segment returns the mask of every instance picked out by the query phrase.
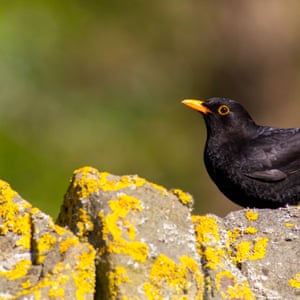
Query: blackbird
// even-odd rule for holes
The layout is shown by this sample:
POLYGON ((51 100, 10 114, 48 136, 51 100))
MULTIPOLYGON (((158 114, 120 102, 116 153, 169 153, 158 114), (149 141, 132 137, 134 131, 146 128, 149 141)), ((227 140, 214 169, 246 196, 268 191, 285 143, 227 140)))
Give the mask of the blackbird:
POLYGON ((204 154, 204 160, 207 171, 212 179, 224 195, 237 204, 244 207, 269 208, 276 208, 291 205, 297 205, 300 201, 300 128, 289 128, 283 129, 257 125, 246 110, 236 101, 226 98, 212 98, 205 101, 187 99, 181 102, 187 106, 203 114, 207 131, 207 135, 204 154))

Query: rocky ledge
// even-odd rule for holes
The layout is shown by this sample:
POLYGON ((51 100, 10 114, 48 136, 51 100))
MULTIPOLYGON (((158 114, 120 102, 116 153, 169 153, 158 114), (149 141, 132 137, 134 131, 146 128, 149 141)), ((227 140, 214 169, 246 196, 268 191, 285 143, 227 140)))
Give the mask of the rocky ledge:
POLYGON ((0 299, 183 299, 298 299, 300 295, 300 265, 299 260, 300 238, 300 210, 296 207, 273 210, 265 209, 234 211, 223 219, 211 214, 200 216, 192 215, 193 198, 189 194, 177 189, 170 190, 135 175, 117 176, 88 167, 84 167, 75 171, 60 211, 56 224, 45 214, 20 197, 6 182, 0 181, 0 299))

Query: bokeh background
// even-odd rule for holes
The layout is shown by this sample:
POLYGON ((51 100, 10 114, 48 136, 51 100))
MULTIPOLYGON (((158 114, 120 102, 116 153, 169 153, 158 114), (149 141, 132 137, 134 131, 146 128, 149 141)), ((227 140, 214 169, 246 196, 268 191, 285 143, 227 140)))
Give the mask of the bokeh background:
POLYGON ((300 5, 299 1, 260 1, 204 1, 199 0, 105 1, 66 0, 22 1, 1 1, 0 18, 0 178, 9 182, 23 197, 46 212, 56 217, 73 171, 83 165, 91 165, 101 170, 121 175, 136 174, 169 188, 180 188, 193 194, 196 200, 195 213, 211 212, 222 216, 231 210, 238 208, 223 196, 209 179, 204 167, 202 155, 206 134, 202 117, 179 102, 186 97, 203 99, 215 96, 226 96, 240 101, 249 111, 258 123, 282 127, 300 127, 300 90, 300 5))

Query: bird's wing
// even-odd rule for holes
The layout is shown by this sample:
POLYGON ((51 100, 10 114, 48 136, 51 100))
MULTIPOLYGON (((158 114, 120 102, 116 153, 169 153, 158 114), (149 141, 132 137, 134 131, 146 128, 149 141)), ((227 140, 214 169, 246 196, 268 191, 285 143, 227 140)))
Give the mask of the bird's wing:
POLYGON ((288 129, 276 129, 270 134, 261 136, 248 145, 248 150, 245 159, 247 162, 247 168, 243 168, 245 176, 261 181, 270 182, 275 182, 283 180, 293 173, 300 172, 300 130, 294 129, 286 130, 288 129))
POLYGON ((266 182, 274 182, 281 181, 287 177, 287 174, 283 172, 278 169, 272 169, 268 170, 260 171, 256 171, 249 173, 245 173, 244 175, 253 179, 266 182))

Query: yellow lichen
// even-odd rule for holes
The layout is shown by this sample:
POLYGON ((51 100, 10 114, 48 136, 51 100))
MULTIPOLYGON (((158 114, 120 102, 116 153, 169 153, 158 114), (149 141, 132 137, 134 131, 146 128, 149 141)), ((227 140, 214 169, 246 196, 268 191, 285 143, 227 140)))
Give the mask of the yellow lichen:
POLYGON ((20 202, 19 202, 23 209, 30 209, 32 206, 28 201, 21 199, 20 198, 20 202))
POLYGON ((5 276, 7 279, 14 280, 25 276, 30 269, 32 265, 32 264, 31 260, 25 259, 21 260, 13 267, 13 269, 5 271, 0 271, 0 276, 5 276))
POLYGON ((257 232, 257 228, 249 226, 250 227, 247 227, 244 231, 245 234, 256 234, 257 232))
POLYGON ((91 193, 96 193, 101 189, 104 191, 114 191, 118 190, 123 189, 132 185, 141 186, 145 184, 146 180, 137 176, 123 176, 118 180, 110 180, 109 178, 110 174, 106 172, 99 172, 98 170, 88 166, 75 170, 74 175, 82 175, 74 177, 73 182, 73 190, 76 190, 77 198, 85 198, 89 197, 91 193))
POLYGON ((95 258, 95 252, 92 246, 89 246, 89 249, 80 254, 77 259, 78 262, 76 266, 75 270, 72 270, 72 277, 76 287, 76 299, 81 300, 86 299, 86 294, 94 294, 95 286, 95 268, 94 264, 95 258))
POLYGON ((240 299, 251 300, 255 300, 256 298, 252 291, 251 290, 247 281, 245 281, 241 284, 235 284, 233 287, 229 287, 228 289, 229 299, 240 299))
POLYGON ((117 212, 119 216, 125 218, 129 212, 129 211, 133 210, 137 211, 141 211, 142 210, 142 206, 140 201, 136 198, 128 195, 122 194, 118 197, 118 200, 111 200, 109 201, 109 205, 112 211, 117 212))
MULTIPOLYGON (((15 232, 17 224, 19 222, 16 222, 17 216, 20 216, 20 205, 17 204, 13 202, 13 200, 14 196, 18 194, 10 188, 9 184, 1 180, 0 181, 0 218, 2 218, 0 230, 0 234, 5 234, 9 231, 15 232)), ((22 229, 20 232, 20 228, 19 225, 17 231, 18 234, 22 233, 22 229)))
POLYGON ((120 238, 118 239, 113 240, 115 241, 110 242, 107 248, 107 251, 112 253, 129 255, 130 257, 136 261, 141 262, 145 262, 149 252, 148 247, 145 243, 139 241, 135 241, 129 242, 124 239, 120 238))
POLYGON ((259 237, 254 241, 253 242, 247 241, 242 241, 236 245, 235 244, 236 253, 234 259, 234 261, 239 263, 240 262, 247 260, 255 260, 264 258, 267 248, 268 243, 268 239, 266 238, 259 237))
POLYGON ((226 243, 229 255, 232 259, 234 263, 238 263, 242 262, 246 260, 255 260, 264 258, 267 248, 268 242, 268 238, 258 237, 253 241, 243 240, 237 243, 236 242, 241 236, 243 234, 257 234, 257 229, 250 226, 243 230, 236 228, 228 232, 228 238, 226 243))
POLYGON ((12 202, 6 202, 5 204, 1 204, 1 198, 3 197, 0 197, 0 218, 4 219, 3 220, 1 223, 0 232, 1 234, 5 234, 9 231, 13 231, 15 227, 14 227, 16 224, 16 216, 18 216, 20 212, 20 209, 18 205, 12 202))
POLYGON ((38 208, 34 207, 32 207, 30 211, 30 214, 33 215, 37 214, 41 212, 38 208))
POLYGON ((96 193, 100 189, 104 191, 117 191, 128 187, 133 186, 137 187, 145 185, 147 183, 164 194, 168 191, 162 186, 147 181, 147 180, 136 175, 125 175, 118 178, 118 180, 114 179, 108 172, 100 172, 96 169, 88 166, 82 168, 78 169, 74 172, 73 186, 73 190, 77 190, 76 191, 78 198, 87 198, 92 193, 96 193), (82 176, 75 176, 80 174, 82 176))
POLYGON ((187 271, 186 274, 186 278, 188 278, 188 274, 190 273, 194 279, 196 283, 197 287, 197 291, 198 291, 197 295, 201 300, 200 294, 202 297, 204 290, 204 276, 202 272, 200 270, 199 265, 196 260, 188 256, 184 255, 180 257, 179 258, 179 259, 184 267, 187 271))
POLYGON ((31 285, 31 283, 29 279, 27 280, 22 283, 21 284, 22 288, 26 289, 30 287, 31 285))
POLYGON ((9 184, 1 180, 0 181, 0 216, 1 220, 0 233, 4 235, 8 232, 12 232, 20 236, 19 240, 16 241, 16 246, 20 246, 24 249, 29 249, 31 245, 31 219, 29 213, 24 212, 24 204, 26 208, 32 207, 27 202, 23 200, 16 203, 14 201, 14 197, 18 195, 14 190, 12 190, 9 184))
POLYGON ((224 284, 223 282, 225 278, 227 284, 231 283, 232 284, 234 280, 234 276, 229 270, 225 270, 216 274, 215 280, 216 288, 219 292, 222 288, 223 289, 224 284))
POLYGON ((258 212, 251 210, 247 210, 245 213, 245 218, 246 216, 247 220, 251 221, 255 221, 257 220, 259 215, 258 212))
POLYGON ((18 217, 17 224, 17 226, 15 226, 14 231, 15 232, 21 235, 20 239, 17 241, 16 242, 16 246, 20 246, 24 249, 30 249, 31 245, 31 218, 29 214, 27 213, 22 216, 18 217))
POLYGON ((294 278, 289 279, 289 283, 292 288, 298 288, 296 289, 300 288, 300 273, 296 273, 294 277, 294 278))
POLYGON ((135 237, 135 230, 133 225, 125 219, 127 215, 131 210, 136 211, 141 211, 142 207, 138 199, 127 195, 120 195, 118 200, 110 200, 109 205, 113 213, 107 215, 105 221, 105 227, 103 227, 103 234, 105 239, 108 233, 115 238, 121 237, 124 232, 127 232, 127 235, 132 241, 135 237), (125 228, 126 230, 122 230, 125 228))
MULTIPOLYGON (((68 268, 61 262, 60 262, 53 268, 52 272, 46 275, 43 279, 33 286, 26 289, 18 293, 16 296, 22 296, 34 293, 35 294, 35 298, 33 299, 41 299, 40 297, 41 291, 39 291, 43 288, 49 288, 49 286, 52 291, 59 289, 61 285, 68 281, 69 281, 69 276, 64 275, 64 270, 68 268), (56 274, 55 278, 56 279, 52 278, 54 273, 55 276, 56 274)), ((51 291, 50 294, 52 293, 51 291)))
POLYGON ((239 263, 246 260, 247 259, 251 256, 251 251, 252 243, 248 241, 242 241, 235 246, 236 252, 234 259, 235 262, 239 263))
POLYGON ((49 233, 46 233, 44 234, 36 240, 36 249, 37 255, 36 262, 39 264, 43 262, 48 251, 51 250, 56 243, 57 242, 56 237, 49 233))
MULTIPOLYGON (((95 289, 94 285, 95 273, 94 258, 95 260, 95 252, 92 246, 88 246, 87 250, 82 252, 78 257, 74 257, 74 261, 77 262, 74 268, 71 269, 70 264, 64 262, 60 262, 54 266, 51 272, 46 275, 43 279, 36 284, 30 288, 29 282, 24 284, 23 288, 28 288, 18 293, 16 296, 24 296, 34 294, 36 299, 40 299, 41 290, 45 288, 49 289, 48 298, 65 299, 64 290, 64 284, 72 279, 75 284, 76 288, 76 295, 72 298, 81 300, 86 299, 87 295, 94 295, 95 289), (71 276, 67 275, 71 272, 71 276)), ((71 295, 67 296, 71 298, 71 295)))
MULTIPOLYGON (((145 283, 143 287, 146 295, 150 295, 150 291, 156 292, 158 300, 160 297, 159 290, 163 288, 165 285, 178 295, 185 294, 196 281, 198 294, 194 299, 201 299, 203 294, 203 274, 199 271, 199 267, 197 263, 194 259, 184 255, 179 258, 180 263, 176 263, 165 255, 160 254, 155 261, 152 266, 149 276, 150 281, 145 283)), ((147 299, 155 299, 150 297, 147 299)))
POLYGON ((181 189, 175 189, 171 190, 172 193, 177 196, 178 199, 185 205, 190 204, 192 201, 193 200, 191 195, 182 191, 181 189))
POLYGON ((166 195, 167 193, 167 189, 164 187, 155 183, 149 182, 148 183, 157 190, 161 191, 162 195, 166 195))
POLYGON ((74 175, 81 174, 80 178, 78 177, 74 177, 73 186, 76 191, 79 198, 86 198, 92 193, 94 193, 98 191, 99 187, 99 182, 97 177, 99 177, 99 172, 95 169, 91 167, 87 166, 88 167, 84 167, 77 170, 75 170, 74 175), (91 174, 95 175, 93 178, 91 174))
POLYGON ((54 287, 50 287, 48 294, 49 298, 52 298, 59 299, 59 298, 63 300, 65 295, 64 290, 63 288, 56 286, 52 286, 54 287))
POLYGON ((79 220, 76 225, 78 229, 77 236, 81 238, 82 237, 86 236, 91 232, 93 231, 94 227, 94 225, 89 216, 86 210, 82 208, 79 208, 78 211, 78 218, 79 220))
POLYGON ((154 283, 159 283, 164 282, 169 286, 173 288, 178 291, 185 289, 186 279, 185 281, 184 274, 184 270, 178 266, 175 262, 166 256, 161 254, 157 258, 152 267, 151 271, 149 275, 149 279, 154 283))
POLYGON ((268 238, 266 238, 258 237, 255 242, 253 248, 253 252, 249 259, 251 260, 255 260, 264 258, 265 256, 268 244, 268 238))
POLYGON ((210 243, 215 243, 220 241, 219 231, 218 226, 216 219, 210 216, 192 216, 192 222, 194 223, 197 240, 200 244, 205 243, 203 244, 210 243))
POLYGON ((59 250, 61 254, 67 253, 66 252, 70 249, 68 248, 74 247, 79 245, 79 242, 77 238, 75 237, 71 237, 64 240, 65 241, 60 242, 59 246, 59 250))
POLYGON ((131 240, 134 240, 136 235, 136 231, 134 225, 129 222, 130 221, 124 220, 123 225, 126 230, 128 238, 131 240))
POLYGON ((143 289, 147 299, 150 300, 163 300, 163 298, 160 292, 160 288, 155 287, 154 285, 148 282, 145 282, 143 285, 143 289))
POLYGON ((147 181, 143 178, 136 176, 131 176, 125 175, 121 177, 118 181, 109 180, 108 178, 110 174, 105 172, 102 172, 99 180, 100 184, 100 188, 104 191, 115 191, 123 189, 132 186, 143 186, 147 181))
POLYGON ((225 253, 223 249, 219 246, 220 247, 215 247, 207 246, 203 251, 202 255, 205 259, 206 263, 205 262, 205 267, 209 268, 213 270, 217 269, 217 267, 223 267, 223 262, 225 255, 225 253))
POLYGON ((232 230, 228 230, 227 233, 228 238, 227 239, 227 245, 229 248, 232 243, 233 243, 240 237, 241 233, 241 229, 236 227, 232 230))
POLYGON ((240 283, 237 282, 237 278, 229 271, 227 269, 216 274, 216 287, 217 291, 219 291, 222 297, 222 299, 235 299, 254 300, 255 298, 254 294, 253 293, 250 289, 249 287, 249 283, 245 280, 240 283))
POLYGON ((137 198, 123 194, 120 194, 117 200, 113 199, 109 201, 109 207, 113 211, 105 216, 101 211, 98 215, 102 221, 102 229, 103 239, 107 241, 107 251, 111 253, 121 253, 129 255, 135 260, 143 263, 146 259, 148 254, 148 246, 144 243, 140 241, 135 241, 136 232, 133 224, 129 222, 126 218, 130 211, 142 211, 142 206, 140 202, 137 198))
MULTIPOLYGON (((226 248, 229 256, 230 258, 233 254, 232 253, 232 246, 240 236, 242 231, 241 230, 241 229, 236 227, 231 230, 228 230, 227 233, 226 248)), ((235 260, 237 259, 233 259, 235 260)), ((233 261, 235 262, 237 261, 233 261)))
MULTIPOLYGON (((0 198, 0 204, 4 204, 4 203, 12 201, 12 199, 18 194, 13 190, 12 190, 10 186, 7 182, 0 180, 0 193, 1 191, 0 198)), ((1 213, 0 215, 1 217, 1 213)))
POLYGON ((108 274, 109 285, 110 299, 114 300, 115 299, 119 299, 117 298, 119 290, 121 284, 124 283, 130 282, 130 281, 128 277, 127 272, 125 268, 120 266, 116 266, 114 271, 110 271, 108 274))
POLYGON ((68 231, 68 230, 60 226, 56 225, 54 225, 53 228, 50 229, 53 229, 56 234, 61 237, 61 236, 65 235, 68 231))
POLYGON ((296 225, 292 223, 285 223, 285 226, 288 227, 294 227, 296 225))
POLYGON ((210 216, 192 216, 192 222, 194 223, 197 242, 197 248, 199 255, 205 258, 205 267, 212 269, 223 266, 223 260, 225 256, 225 253, 221 246, 218 244, 220 241, 219 230, 218 225, 216 219, 210 216))

